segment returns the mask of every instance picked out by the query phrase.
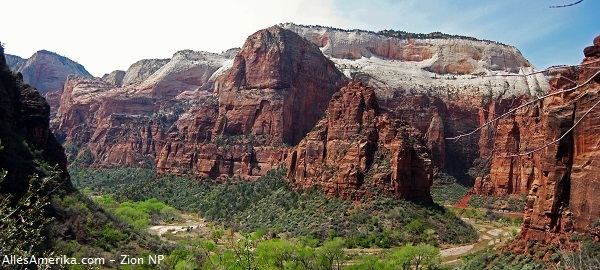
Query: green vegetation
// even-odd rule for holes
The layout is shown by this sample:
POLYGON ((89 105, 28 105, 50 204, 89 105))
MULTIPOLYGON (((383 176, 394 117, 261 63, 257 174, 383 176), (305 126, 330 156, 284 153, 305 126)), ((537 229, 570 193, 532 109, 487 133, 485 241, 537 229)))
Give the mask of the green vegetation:
POLYGON ((467 262, 459 268, 460 270, 498 269, 516 270, 527 269, 533 270, 540 269, 538 270, 547 269, 547 266, 542 262, 534 260, 532 256, 524 255, 520 255, 508 250, 500 253, 493 249, 489 248, 489 249, 474 254, 466 257, 463 261, 467 262))
POLYGON ((477 221, 494 222, 499 222, 508 225, 521 226, 522 222, 522 217, 511 218, 511 217, 502 216, 490 209, 483 210, 474 208, 466 209, 461 208, 461 209, 452 210, 456 215, 460 217, 464 217, 473 219, 477 221))
POLYGON ((139 202, 134 202, 130 200, 119 204, 113 199, 107 195, 97 198, 96 201, 106 208, 114 211, 114 213, 140 230, 146 228, 150 225, 160 224, 164 222, 173 221, 178 218, 176 210, 172 207, 168 206, 154 198, 139 202))
POLYGON ((490 196, 472 195, 468 203, 473 207, 477 208, 496 209, 506 210, 512 212, 523 212, 525 203, 526 197, 525 195, 507 195, 502 197, 490 196))
POLYGON ((600 260, 597 258, 600 253, 600 244, 588 236, 581 236, 573 233, 569 240, 564 237, 559 237, 557 246, 554 244, 542 245, 538 242, 533 241, 527 242, 519 241, 510 243, 501 250, 490 248, 463 258, 464 264, 459 269, 469 270, 470 269, 564 269, 600 269, 600 260))
POLYGON ((383 30, 377 32, 377 34, 385 36, 398 38, 401 39, 460 39, 478 41, 485 41, 494 43, 498 43, 497 42, 486 40, 480 40, 476 38, 472 37, 458 35, 454 35, 438 32, 434 32, 426 34, 422 33, 412 33, 404 31, 392 30, 383 30))
MULTIPOLYGON (((49 178, 43 179, 39 188, 33 188, 33 183, 37 181, 37 176, 31 177, 29 188, 25 195, 19 198, 16 203, 10 202, 14 197, 10 194, 4 194, 0 193, 0 255, 7 254, 22 256, 26 256, 35 250, 40 250, 40 245, 46 240, 46 236, 42 233, 44 228, 53 220, 44 215, 45 209, 49 203, 46 197, 39 197, 39 191, 43 189, 49 178)), ((4 181, 7 172, 3 170, 0 174, 0 182, 4 181)))
POLYGON ((434 183, 430 191, 432 197, 434 202, 441 205, 454 205, 458 203, 466 194, 470 187, 468 187, 459 183, 456 178, 444 172, 439 171, 434 174, 434 183))
POLYGON ((186 178, 169 175, 156 178, 152 170, 131 168, 90 170, 73 168, 72 172, 73 184, 82 189, 88 189, 93 195, 109 194, 117 201, 142 201, 154 198, 178 209, 197 213, 211 221, 246 232, 262 230, 272 234, 290 237, 308 236, 323 241, 337 237, 343 237, 346 247, 390 247, 413 243, 426 242, 436 246, 440 243, 462 243, 471 242, 476 239, 476 232, 452 213, 437 205, 421 205, 406 201, 384 197, 376 198, 372 201, 354 205, 338 198, 327 198, 320 190, 314 189, 295 191, 282 179, 286 170, 280 169, 271 171, 256 181, 242 181, 238 179, 228 179, 226 184, 193 181, 186 178))

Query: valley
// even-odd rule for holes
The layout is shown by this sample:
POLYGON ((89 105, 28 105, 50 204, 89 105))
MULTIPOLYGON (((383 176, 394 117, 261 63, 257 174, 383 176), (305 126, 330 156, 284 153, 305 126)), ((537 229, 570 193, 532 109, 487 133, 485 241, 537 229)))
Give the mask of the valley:
POLYGON ((0 141, 2 226, 6 227, 2 253, 35 254, 58 253, 76 257, 162 254, 164 263, 129 267, 136 269, 416 269, 550 268, 571 269, 569 256, 587 256, 584 262, 594 266, 593 254, 600 251, 600 217, 594 192, 598 186, 598 102, 600 37, 584 50, 585 60, 578 66, 538 71, 515 47, 492 41, 442 33, 416 34, 390 30, 377 32, 285 23, 258 30, 246 38, 242 47, 214 53, 181 49, 168 59, 144 59, 100 77, 92 77, 81 65, 55 53, 40 51, 28 59, 1 55, 0 141), (20 244, 7 236, 15 234, 18 240, 35 234, 38 240, 20 244), (39 78, 38 91, 24 82, 39 78))

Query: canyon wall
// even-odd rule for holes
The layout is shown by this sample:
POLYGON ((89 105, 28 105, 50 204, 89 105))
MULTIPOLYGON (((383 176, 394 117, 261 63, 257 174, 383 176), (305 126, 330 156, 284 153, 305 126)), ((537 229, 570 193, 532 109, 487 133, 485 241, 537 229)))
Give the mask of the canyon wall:
POLYGON ((574 89, 544 100, 545 110, 541 124, 545 127, 544 148, 538 151, 540 156, 540 177, 535 179, 528 194, 521 238, 527 240, 546 240, 558 233, 578 232, 591 234, 599 241, 600 202, 596 193, 600 188, 600 153, 597 149, 600 145, 600 106, 600 78, 598 70, 600 66, 600 36, 594 40, 594 45, 584 49, 585 56, 580 71, 567 70, 556 78, 553 84, 556 92, 562 89, 574 89), (572 78, 573 73, 578 76, 572 78))
POLYGON ((432 164, 423 134, 406 123, 391 118, 380 110, 373 88, 362 86, 359 81, 354 81, 334 95, 330 102, 325 117, 316 126, 290 153, 287 161, 288 167, 288 177, 294 186, 306 188, 316 186, 321 186, 326 194, 339 196, 343 198, 358 200, 368 195, 372 197, 382 193, 402 198, 427 202, 432 202, 429 190, 432 183, 432 164))
MULTIPOLYGON (((394 164, 396 172, 379 175, 375 185, 401 197, 413 192, 424 201, 430 200, 423 193, 427 184, 408 189, 397 183, 414 179, 429 179, 431 169, 443 170, 466 181, 471 178, 465 173, 475 164, 482 164, 481 175, 487 174, 491 167, 491 158, 496 148, 496 129, 491 127, 481 137, 473 136, 458 140, 445 139, 473 130, 492 113, 486 114, 485 109, 501 112, 534 94, 545 93, 548 81, 541 75, 525 77, 513 76, 477 77, 481 75, 518 75, 535 70, 515 48, 493 42, 462 38, 402 39, 359 30, 353 31, 285 24, 261 30, 250 36, 241 49, 234 49, 218 54, 185 50, 178 52, 171 58, 138 61, 126 71, 115 71, 102 79, 73 76, 69 78, 59 98, 49 94, 49 100, 60 105, 54 123, 60 139, 73 144, 68 153, 71 159, 92 156, 92 166, 145 166, 155 164, 159 172, 213 178, 237 176, 248 179, 255 179, 290 158, 291 148, 303 143, 305 136, 318 125, 328 107, 330 98, 351 79, 358 79, 377 96, 377 113, 382 123, 400 123, 397 141, 415 137, 427 149, 378 139, 369 143, 375 148, 387 149, 378 154, 380 159, 402 159, 394 164), (454 68, 466 63, 473 69, 454 68), (408 174, 399 173, 413 167, 408 174), (428 161, 423 161, 426 152, 428 161)), ((365 192, 358 180, 348 184, 336 173, 336 181, 352 187, 360 194, 365 192)), ((371 163, 353 174, 353 178, 373 172, 371 163)), ((521 191, 531 185, 525 179, 515 184, 521 191)), ((329 193, 347 197, 353 196, 328 187, 329 193)), ((375 132, 382 136, 393 131, 383 128, 375 132)), ((347 120, 347 126, 364 125, 347 120)), ((356 162, 349 157, 347 163, 360 167, 356 162)), ((322 170, 298 165, 299 169, 322 170)), ((311 175, 297 179, 313 179, 311 175)))
POLYGON ((335 68, 334 64, 321 54, 318 48, 291 31, 276 27, 272 27, 257 32, 250 36, 234 59, 231 67, 220 75, 214 84, 218 99, 213 102, 209 100, 176 122, 170 131, 169 140, 157 158, 157 165, 159 173, 197 174, 201 177, 240 176, 247 178, 255 178, 281 163, 287 153, 287 148, 284 144, 293 145, 306 135, 324 113, 329 98, 345 84, 347 79, 335 68))

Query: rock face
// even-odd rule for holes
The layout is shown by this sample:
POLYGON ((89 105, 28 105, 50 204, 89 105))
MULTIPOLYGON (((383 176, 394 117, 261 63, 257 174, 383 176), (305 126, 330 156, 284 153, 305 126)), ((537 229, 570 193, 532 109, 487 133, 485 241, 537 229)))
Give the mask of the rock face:
POLYGON ((382 191, 390 195, 428 202, 432 201, 429 191, 432 181, 432 166, 423 134, 411 127, 382 113, 373 89, 366 87, 355 81, 340 90, 331 100, 325 117, 317 125, 290 153, 287 161, 288 167, 288 177, 293 185, 303 187, 321 186, 327 194, 339 196, 343 198, 359 199, 367 194, 374 195, 382 191))
MULTIPOLYGON (((428 144, 435 164, 455 175, 465 175, 469 168, 475 166, 481 175, 489 173, 494 144, 489 142, 490 139, 473 136, 454 141, 441 139, 455 136, 475 129, 480 123, 478 112, 494 103, 514 104, 501 99, 517 99, 546 93, 550 89, 547 80, 542 74, 530 76, 492 76, 475 78, 480 75, 525 74, 536 71, 516 48, 489 41, 483 41, 465 37, 443 37, 443 35, 421 35, 425 38, 398 38, 385 33, 394 31, 384 31, 377 33, 358 30, 343 30, 317 26, 304 26, 287 23, 280 26, 295 32, 319 46, 322 52, 327 55, 346 76, 359 79, 374 89, 380 101, 380 106, 392 113, 396 117, 406 121, 431 138, 428 144)), ((495 134, 495 127, 490 129, 490 135, 495 134)))
MULTIPOLYGON (((600 111, 600 93, 600 81, 598 71, 600 55, 588 53, 600 47, 597 37, 593 46, 586 48, 586 57, 577 78, 573 78, 581 87, 549 99, 544 102, 546 109, 541 124, 546 127, 544 145, 551 144, 539 151, 540 163, 537 167, 541 172, 539 177, 535 179, 528 194, 521 238, 527 240, 538 240, 551 239, 554 234, 571 232, 590 233, 600 242, 599 228, 597 222, 600 218, 600 203, 597 192, 600 188, 600 153, 597 149, 600 145, 600 111), (558 143, 549 144, 564 136, 558 143)), ((565 80, 561 74, 553 83, 557 91, 564 88, 574 88, 575 85, 565 80)), ((567 70, 566 77, 572 76, 572 71, 567 70)))
POLYGON ((135 166, 154 163, 154 159, 163 146, 167 130, 189 106, 189 101, 177 99, 177 96, 187 90, 197 93, 193 96, 205 96, 211 93, 203 85, 213 83, 208 79, 231 57, 228 52, 221 55, 201 52, 184 51, 176 53, 169 62, 158 67, 160 60, 139 61, 130 67, 123 78, 123 85, 131 81, 126 74, 137 74, 129 78, 143 78, 152 68, 157 70, 142 81, 119 87, 114 83, 97 78, 70 75, 62 91, 56 122, 56 130, 60 137, 72 142, 83 149, 77 155, 84 155, 88 149, 98 166, 135 166))
POLYGON ((304 136, 316 123, 326 108, 328 99, 345 84, 346 78, 337 70, 332 62, 325 58, 318 48, 291 31, 275 26, 250 35, 240 53, 235 57, 232 68, 217 81, 216 89, 219 94, 219 117, 214 131, 219 134, 230 135, 250 134, 270 136, 280 143, 282 142, 293 145, 300 141, 304 136))
MULTIPOLYGON (((481 143, 493 144, 492 150, 485 154, 492 156, 490 174, 477 179, 472 193, 486 195, 527 194, 521 239, 548 243, 554 240, 556 235, 575 232, 584 233, 599 229, 592 226, 600 217, 600 202, 593 193, 600 188, 599 167, 600 154, 597 150, 600 140, 597 135, 600 130, 600 107, 591 108, 600 102, 600 81, 597 74, 599 56, 587 54, 580 68, 565 68, 552 78, 550 84, 554 95, 517 111, 514 115, 502 119, 490 129, 484 130, 481 143)), ((524 102, 523 97, 494 103, 483 109, 480 115, 482 123, 491 119, 524 102)))
POLYGON ((23 83, 20 77, 12 74, 5 60, 3 49, 0 46, 0 139, 4 149, 0 151, 0 167, 8 171, 8 174, 2 183, 2 193, 11 194, 17 198, 24 194, 27 189, 31 175, 37 174, 41 177, 46 177, 46 168, 41 168, 45 162, 52 167, 56 166, 63 171, 60 175, 64 184, 61 189, 71 189, 64 150, 55 138, 49 128, 49 120, 50 112, 49 107, 42 96, 32 87, 23 83))
POLYGON ((123 80, 126 73, 124 72, 126 71, 119 70, 115 70, 109 74, 105 74, 101 79, 115 86, 120 87, 123 85, 123 80))
POLYGON ((127 70, 122 81, 122 85, 126 86, 135 83, 143 81, 150 76, 159 69, 170 61, 170 59, 144 59, 139 61, 138 61, 131 65, 127 70))
POLYGON ((129 93, 126 89, 118 88, 102 79, 72 75, 68 77, 63 90, 57 115, 58 120, 57 131, 62 138, 84 148, 89 150, 99 164, 127 166, 138 165, 143 159, 144 154, 153 152, 145 146, 146 142, 154 144, 154 134, 160 138, 161 133, 151 129, 161 118, 157 116, 154 120, 142 115, 148 115, 159 110, 161 105, 167 104, 168 100, 159 102, 147 96, 131 94, 128 98, 129 93))
MULTIPOLYGON (((238 176, 252 180, 290 157, 289 147, 304 143, 304 138, 315 127, 327 109, 330 98, 351 79, 359 79, 374 92, 378 99, 376 139, 369 138, 369 147, 383 150, 365 161, 357 154, 356 158, 349 156, 347 164, 359 164, 358 169, 345 168, 353 180, 346 181, 342 173, 316 181, 327 188, 329 193, 349 198, 360 197, 375 186, 403 198, 414 192, 414 197, 427 201, 427 185, 416 184, 411 179, 426 179, 432 166, 456 175, 464 175, 474 163, 481 165, 481 177, 493 168, 496 182, 504 181, 504 187, 485 192, 503 194, 529 189, 533 172, 525 172, 521 163, 509 162, 514 169, 504 170, 505 164, 496 163, 492 167, 492 156, 503 148, 513 149, 519 132, 529 126, 525 116, 540 112, 531 111, 500 124, 501 130, 491 127, 481 137, 473 136, 465 140, 449 141, 445 139, 471 130, 495 113, 507 110, 534 94, 544 93, 549 87, 544 76, 495 76, 475 78, 474 75, 494 75, 527 73, 534 70, 515 48, 492 42, 461 38, 404 39, 363 31, 347 31, 321 27, 312 27, 284 24, 259 31, 249 37, 243 47, 218 54, 185 50, 178 52, 169 60, 143 60, 135 63, 125 72, 113 72, 102 80, 75 76, 70 77, 63 90, 55 123, 61 137, 81 148, 79 153, 69 153, 71 157, 89 155, 93 157, 95 166, 135 166, 155 162, 159 173, 172 173, 214 178, 238 176), (388 166, 392 171, 386 174, 382 171, 385 166, 372 160, 390 160, 399 158, 388 166), (356 196, 331 186, 328 181, 346 185, 356 196), (374 184, 363 185, 360 175, 371 177, 374 184), (389 137, 404 141, 419 141, 415 144, 393 143, 389 137), (505 175, 520 175, 510 181, 500 180, 505 175), (398 124, 396 131, 384 127, 398 124), (419 149, 421 142, 428 150, 419 149), (495 138, 506 138, 504 143, 495 138)), ((297 170, 322 171, 307 165, 297 165, 297 170)), ((341 119, 348 127, 368 124, 341 119)), ((307 179, 303 185, 321 176, 309 174, 298 179, 307 179)), ((344 136, 335 140, 352 146, 344 136)), ((486 181, 483 177, 478 180, 482 190, 486 181)), ((330 156, 328 165, 339 157, 330 156)))
MULTIPOLYGON (((514 114, 500 120, 483 129, 479 144, 482 151, 481 155, 492 164, 488 175, 482 175, 476 179, 472 194, 501 196, 511 194, 526 194, 530 188, 533 181, 541 173, 533 167, 539 163, 539 155, 530 155, 518 157, 510 157, 512 155, 531 150, 541 146, 544 140, 544 126, 538 125, 544 105, 540 102, 519 110, 514 114)), ((514 108, 526 101, 526 97, 521 96, 517 98, 503 99, 489 104, 485 107, 480 109, 480 126, 514 108)))
POLYGON ((204 52, 197 52, 189 50, 183 50, 174 54, 170 61, 162 66, 136 86, 139 92, 155 98, 168 99, 173 99, 182 92, 200 90, 198 89, 209 90, 212 88, 212 80, 210 80, 213 74, 227 62, 231 57, 230 53, 219 54, 204 52))
POLYGON ((27 59, 24 59, 18 56, 7 54, 5 54, 5 58, 6 62, 10 69, 14 71, 18 71, 27 61, 27 59))
POLYGON ((320 47, 322 52, 328 56, 349 78, 359 76, 364 82, 373 87, 380 98, 392 96, 394 92, 429 93, 447 100, 458 95, 465 96, 488 96, 494 99, 515 95, 532 95, 549 91, 547 81, 542 74, 525 77, 491 77, 473 81, 473 75, 490 74, 520 74, 529 73, 535 70, 515 47, 505 45, 489 41, 482 41, 471 38, 435 38, 437 37, 419 39, 411 38, 398 38, 361 30, 343 30, 317 26, 305 26, 287 23, 279 26, 295 32, 320 47))
POLYGON ((230 68, 222 72, 216 72, 219 76, 214 83, 215 90, 218 94, 218 100, 209 99, 198 108, 190 111, 176 122, 169 132, 169 139, 156 160, 159 173, 169 172, 183 174, 195 174, 201 177, 238 176, 251 179, 263 174, 270 168, 277 166, 285 157, 287 150, 282 143, 295 144, 309 131, 323 114, 327 106, 327 100, 346 82, 346 78, 335 68, 334 64, 325 58, 317 48, 294 33, 276 26, 256 32, 247 39, 243 47, 235 57, 230 68))
POLYGON ((32 55, 23 65, 18 65, 19 61, 11 61, 18 66, 11 66, 12 70, 22 74, 24 82, 29 84, 36 88, 41 94, 62 89, 68 75, 75 74, 80 75, 91 76, 91 74, 81 65, 65 57, 49 51, 41 50, 32 55))

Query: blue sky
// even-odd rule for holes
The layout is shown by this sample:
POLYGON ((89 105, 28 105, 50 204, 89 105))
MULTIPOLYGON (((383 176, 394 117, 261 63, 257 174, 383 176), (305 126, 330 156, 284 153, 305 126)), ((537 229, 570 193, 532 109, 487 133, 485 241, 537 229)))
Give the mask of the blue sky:
POLYGON ((249 1, 229 0, 207 1, 171 0, 124 1, 120 0, 86 1, 73 0, 22 0, 3 3, 3 25, 0 29, 0 41, 4 43, 7 53, 28 57, 38 50, 45 49, 64 55, 82 64, 96 77, 117 69, 126 69, 135 61, 146 58, 169 58, 177 51, 187 49, 220 52, 233 47, 241 47, 247 36, 260 29, 282 22, 330 26, 346 29, 360 29, 376 31, 386 29, 402 30, 411 32, 426 33, 437 31, 492 40, 515 46, 537 67, 542 69, 552 65, 578 63, 583 59, 582 49, 592 44, 593 37, 600 35, 600 17, 596 14, 600 9, 600 0, 586 0, 572 7, 553 9, 547 6, 571 3, 576 0, 487 0, 400 0, 396 1, 386 0, 261 0, 249 1))

